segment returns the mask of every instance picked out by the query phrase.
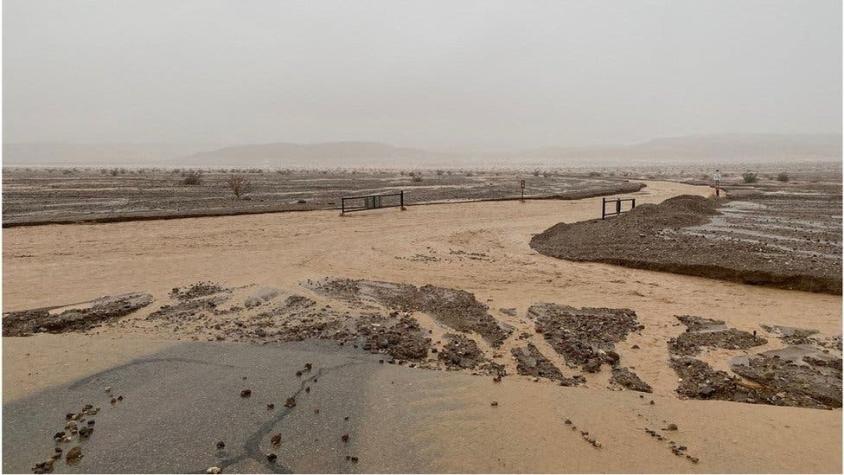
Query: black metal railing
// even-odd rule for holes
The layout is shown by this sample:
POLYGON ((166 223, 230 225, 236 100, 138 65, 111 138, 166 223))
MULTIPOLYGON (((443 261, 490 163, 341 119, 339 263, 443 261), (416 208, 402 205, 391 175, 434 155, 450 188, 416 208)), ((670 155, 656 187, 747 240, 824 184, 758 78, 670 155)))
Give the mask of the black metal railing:
POLYGON ((602 200, 602 213, 601 220, 605 219, 606 217, 618 215, 629 211, 635 208, 636 204, 635 198, 608 198, 604 197, 602 200), (631 204, 630 208, 626 210, 623 210, 623 202, 630 202, 631 204), (613 205, 610 212, 607 211, 607 203, 613 205))
POLYGON ((352 212, 384 208, 399 207, 404 211, 404 193, 403 190, 398 193, 394 193, 351 197, 341 197, 341 215, 352 212), (399 197, 397 203, 389 198, 399 197))

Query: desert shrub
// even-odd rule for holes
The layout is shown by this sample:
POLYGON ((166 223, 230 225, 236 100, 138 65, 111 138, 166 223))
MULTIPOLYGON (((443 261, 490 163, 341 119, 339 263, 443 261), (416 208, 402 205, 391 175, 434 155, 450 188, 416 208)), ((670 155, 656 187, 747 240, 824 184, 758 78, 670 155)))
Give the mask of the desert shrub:
POLYGON ((61 172, 65 175, 70 175, 74 173, 74 170, 70 169, 65 169, 61 172))
POLYGON ((542 176, 545 178, 549 178, 551 175, 551 173, 547 171, 546 171, 542 173, 542 176))
POLYGON ((438 176, 442 176, 444 174, 444 170, 438 169, 437 171, 436 169, 436 173, 438 176))
POLYGON ((116 176, 119 174, 119 170, 116 168, 114 168, 110 170, 109 173, 111 176, 116 176))
POLYGON ((589 172, 588 176, 593 177, 600 177, 602 174, 600 172, 592 171, 593 172, 589 172))
POLYGON ((202 182, 202 172, 197 170, 190 170, 183 175, 184 177, 181 182, 184 185, 200 185, 202 182))
POLYGON ((251 191, 251 183, 248 178, 242 175, 232 174, 227 177, 226 184, 228 187, 234 194, 237 199, 240 199, 251 191))
POLYGON ((788 182, 790 178, 789 179, 789 175, 785 172, 781 172, 776 176, 776 180, 782 182, 788 182))
POLYGON ((748 171, 742 174, 742 178, 745 184, 746 183, 755 183, 758 181, 758 177, 756 173, 748 171))
POLYGON ((412 177, 411 181, 415 183, 418 183, 423 181, 421 174, 414 174, 412 177))
POLYGON ((536 169, 532 172, 533 176, 537 177, 540 176, 541 172, 540 170, 536 169))
POLYGON ((108 170, 104 168, 103 168, 101 169, 100 170, 100 174, 105 175, 108 173, 108 170))

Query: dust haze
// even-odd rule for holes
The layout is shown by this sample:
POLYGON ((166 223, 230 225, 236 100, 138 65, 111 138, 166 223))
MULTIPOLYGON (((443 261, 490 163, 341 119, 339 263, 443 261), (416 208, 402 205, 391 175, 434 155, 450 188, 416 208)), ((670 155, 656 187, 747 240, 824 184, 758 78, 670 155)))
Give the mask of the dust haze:
POLYGON ((4 2, 4 147, 6 163, 179 163, 197 164, 186 157, 211 153, 222 165, 247 159, 249 165, 313 163, 314 155, 328 165, 386 164, 381 155, 410 165, 453 163, 578 163, 609 157, 646 159, 837 158, 841 152, 841 3, 836 1, 460 2, 274 2, 140 1, 108 2, 14 1, 4 2), (256 157, 255 145, 268 147, 256 157))

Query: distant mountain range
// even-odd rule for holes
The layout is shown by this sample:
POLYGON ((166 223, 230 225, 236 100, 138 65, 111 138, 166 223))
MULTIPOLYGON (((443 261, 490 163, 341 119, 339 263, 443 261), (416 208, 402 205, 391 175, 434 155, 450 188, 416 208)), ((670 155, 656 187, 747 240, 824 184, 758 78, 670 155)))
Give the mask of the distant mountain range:
POLYGON ((279 143, 238 145, 215 148, 199 145, 141 144, 60 144, 16 143, 3 145, 3 165, 8 166, 152 166, 191 167, 255 167, 270 168, 293 167, 390 167, 395 168, 418 167, 523 166, 565 167, 586 166, 696 164, 703 162, 716 163, 734 163, 841 160, 842 156, 842 136, 838 134, 728 134, 660 138, 636 144, 582 147, 547 147, 507 153, 475 153, 443 152, 397 146, 374 142, 331 142, 311 144, 279 143))

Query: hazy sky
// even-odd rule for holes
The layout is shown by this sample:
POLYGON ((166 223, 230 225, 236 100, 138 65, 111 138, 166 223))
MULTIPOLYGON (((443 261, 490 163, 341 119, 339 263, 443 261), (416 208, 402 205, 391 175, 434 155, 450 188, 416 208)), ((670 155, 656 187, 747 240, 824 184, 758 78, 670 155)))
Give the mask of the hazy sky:
POLYGON ((4 0, 3 5, 3 141, 238 143, 289 141, 373 140, 408 146, 505 148, 633 142, 660 136, 736 132, 819 133, 840 132, 842 95, 841 0, 683 1, 348 1, 156 1, 4 0))

